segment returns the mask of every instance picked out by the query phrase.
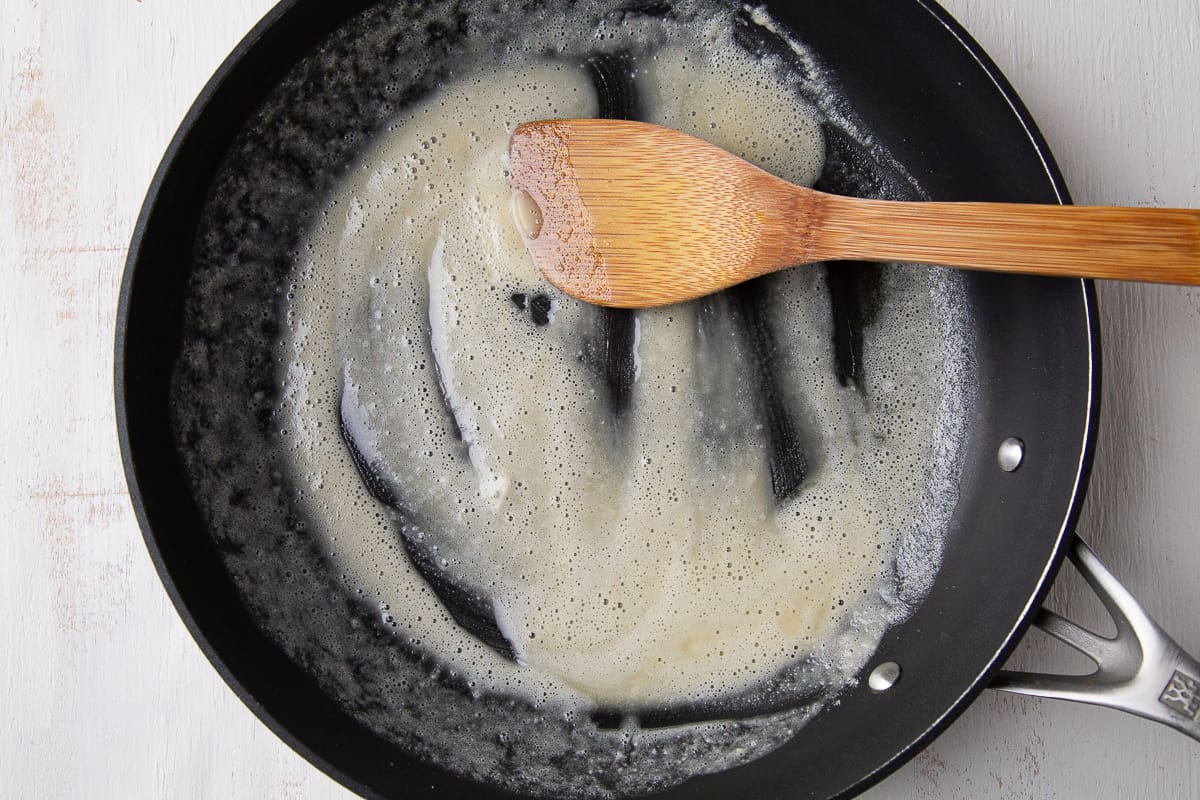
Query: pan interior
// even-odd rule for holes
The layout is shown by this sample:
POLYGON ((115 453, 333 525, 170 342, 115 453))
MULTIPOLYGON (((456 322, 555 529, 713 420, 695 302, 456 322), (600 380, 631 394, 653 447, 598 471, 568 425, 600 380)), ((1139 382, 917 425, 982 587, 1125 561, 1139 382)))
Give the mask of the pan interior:
MULTIPOLYGON (((171 537, 164 521, 196 504, 243 602, 262 629, 352 717, 366 724, 397 750, 350 768, 353 755, 323 753, 378 789, 378 776, 399 767, 431 785, 456 786, 406 763, 402 753, 453 766, 460 773, 519 791, 603 795, 656 791, 696 773, 742 764, 782 743, 819 703, 779 715, 775 698, 755 692, 717 703, 654 708, 602 708, 566 719, 519 698, 477 691, 465 674, 394 634, 384 609, 358 594, 313 519, 286 459, 280 457, 277 411, 281 390, 276 345, 284 335, 284 297, 308 231, 349 167, 392 119, 456 77, 467 40, 479 33, 468 15, 396 6, 373 8, 331 37, 274 90, 230 150, 212 187, 193 260, 183 349, 174 348, 170 323, 146 326, 145 284, 164 273, 139 269, 127 311, 132 339, 125 354, 129 446, 162 566, 178 601, 195 610, 197 630, 228 666, 262 649, 236 621, 243 612, 223 600, 217 575, 187 575, 205 565, 202 548, 171 537), (157 412, 142 402, 149 379, 136 354, 163 351, 174 365, 172 437, 183 458, 193 498, 151 490, 171 483, 173 470, 146 471, 151 445, 145 430, 157 412), (227 615, 217 627, 203 621, 197 591, 227 615), (572 749, 532 747, 528 731, 542 731, 572 749), (462 740, 473 737, 486 744, 463 761, 462 740), (582 730, 604 753, 570 737, 582 730)), ((1059 285, 1031 295, 1020 281, 971 279, 966 290, 983 337, 981 383, 1001 377, 1014 389, 1014 401, 1002 407, 985 397, 978 436, 986 444, 998 430, 1050 445, 1059 438, 1053 422, 1023 413, 1026 404, 1070 413, 1090 380, 1060 358, 1089 328, 1070 307, 1078 293, 1059 285), (1058 370, 1037 387, 1025 379, 1019 353, 1040 350, 1058 370), (1051 323, 1032 331, 1017 317, 988 310, 1003 300, 1051 323), (1006 358, 999 337, 1019 356, 1006 358)), ((916 182, 864 130, 840 95, 812 91, 829 77, 803 46, 768 34, 774 23, 760 12, 742 9, 732 19, 742 44, 782 56, 802 93, 821 112, 828 149, 823 188, 866 196, 919 197, 926 180, 934 197, 970 190, 949 165, 943 175, 909 145, 921 139, 884 126, 882 135, 906 163, 920 163, 916 182)), ((795 779, 819 793, 851 784, 873 758, 922 733, 923 714, 890 715, 887 726, 862 725, 863 698, 856 691, 839 702, 844 712, 821 715, 819 740, 785 750, 790 763, 823 766, 795 779), (864 763, 840 764, 852 740, 864 763)), ((1013 527, 1030 533, 1008 549, 1011 571, 980 545, 952 549, 948 560, 956 580, 936 586, 927 608, 937 619, 952 619, 975 583, 990 588, 998 606, 1024 609, 1050 553, 1032 525, 1013 527), (1039 564, 1036 574, 1022 571, 1022 563, 1039 564)), ((294 707, 305 704, 368 755, 376 746, 336 720, 323 700, 305 696, 302 682, 280 661, 275 678, 256 674, 275 660, 264 650, 257 661, 234 669, 230 679, 251 687, 277 721, 306 743, 322 738, 294 707), (274 682, 295 688, 282 702, 268 701, 274 682)), ((921 675, 966 675, 971 683, 998 640, 987 620, 963 628, 962 647, 932 662, 890 634, 880 656, 894 656, 912 670, 901 692, 923 692, 921 675)), ((828 276, 835 370, 852 385, 868 312, 862 287, 828 276)), ((1044 173, 1028 162, 1028 144, 1002 124, 988 131, 1009 170, 980 183, 987 199, 1042 199, 1044 173)), ((972 512, 992 509, 999 525, 1020 521, 1014 506, 989 501, 988 454, 971 442, 966 453, 972 512)), ((1039 464, 1033 456, 1015 482, 1034 499, 1071 495, 1059 482, 1078 474, 1078 464, 1039 464)), ((624 102, 616 67, 589 49, 574 55, 589 62, 598 82, 611 82, 606 113, 619 114, 624 102)), ((153 218, 139 250, 143 262, 172 250, 157 239, 175 227, 153 218)), ((884 34, 864 22, 862 36, 886 42, 923 29, 920 16, 896 14, 903 24, 884 34)), ((656 19, 680 13, 665 3, 613 9, 618 17, 656 19)), ((928 705, 948 708, 961 699, 961 681, 947 677, 928 705)), ((831 53, 819 12, 811 34, 831 53)), ((542 24, 554 8, 532 9, 529 25, 542 24)), ((617 362, 606 380, 618 388, 624 364, 617 362)), ((952 148, 938 153, 952 164, 964 160, 952 148)), ((167 178, 161 198, 181 190, 167 178)), ((186 146, 175 159, 198 160, 186 146)), ((1032 502, 1027 511, 1034 517, 1046 503, 1032 502)), ((1071 441, 1060 452, 1069 462, 1071 441)))
POLYGON ((839 382, 829 284, 823 270, 807 268, 695 304, 633 314, 600 310, 562 297, 536 273, 509 219, 503 148, 515 121, 540 115, 591 116, 612 100, 591 86, 596 60, 628 62, 603 88, 623 76, 627 111, 707 135, 800 183, 819 179, 825 154, 818 114, 770 70, 753 93, 743 89, 765 65, 745 50, 710 38, 575 64, 558 59, 462 75, 395 121, 356 164, 314 225, 289 288, 281 358, 287 365, 278 419, 313 520, 361 589, 390 608, 389 623, 474 678, 478 687, 575 704, 637 705, 703 701, 767 682, 801 653, 814 674, 796 678, 795 697, 850 681, 885 624, 931 580, 938 553, 928 550, 953 496, 945 487, 961 416, 947 407, 963 395, 955 275, 914 268, 841 267, 879 296, 852 295, 837 305, 872 302, 853 376, 839 382), (896 541, 917 529, 907 546, 920 554, 896 570, 896 541), (341 443, 324 424, 336 396, 341 443))

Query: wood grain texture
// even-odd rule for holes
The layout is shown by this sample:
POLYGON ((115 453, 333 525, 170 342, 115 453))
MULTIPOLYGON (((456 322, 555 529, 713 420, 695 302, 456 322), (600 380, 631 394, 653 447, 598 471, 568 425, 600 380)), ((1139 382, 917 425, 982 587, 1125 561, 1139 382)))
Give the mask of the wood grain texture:
POLYGON ((709 143, 668 128, 636 121, 584 119, 528 122, 517 127, 509 143, 511 186, 541 212, 537 231, 526 231, 525 244, 546 279, 569 295, 601 305, 620 308, 644 308, 698 298, 789 264, 811 261, 803 228, 813 217, 804 201, 825 195, 790 184, 709 143))
POLYGON ((840 259, 929 263, 968 269, 1026 274, 1193 285, 1200 284, 1200 210, 1100 206, 959 202, 900 202, 825 196, 820 221, 809 228, 808 247, 823 260, 840 259))
MULTIPOLYGON (((0 392, 0 781, 6 798, 344 798, 350 796, 281 744, 225 687, 188 636, 155 576, 129 509, 117 457, 111 402, 111 345, 116 288, 129 234, 154 167, 187 106, 224 55, 270 5, 269 0, 113 0, 109 2, 16 0, 5 4, 0 42, 0 360, 8 368, 0 392)), ((1200 205, 1200 69, 1200 6, 1193 0, 944 0, 1011 78, 1050 141, 1078 203, 1188 207, 1200 205)), ((1100 288, 1106 349, 1102 436, 1081 530, 1116 573, 1183 645, 1200 651, 1195 574, 1200 562, 1200 290, 1107 283, 1100 288)), ((933 746, 870 793, 872 798, 1128 798, 1138 800, 1200 796, 1200 757, 1184 737, 1135 718, 1057 702, 986 694, 933 746)), ((1097 624, 1102 616, 1074 574, 1065 574, 1051 594, 1052 607, 1097 624)), ((1020 667, 1075 667, 1081 663, 1065 649, 1032 639, 1014 658, 1020 667)))
POLYGON ((532 218, 523 239, 541 272, 555 286, 576 299, 616 308, 649 308, 696 299, 779 269, 828 261, 909 262, 1021 274, 1200 285, 1200 210, 965 202, 903 202, 835 196, 787 182, 718 147, 677 130, 636 121, 603 119, 557 119, 526 122, 516 127, 509 144, 510 177, 515 202, 532 218))

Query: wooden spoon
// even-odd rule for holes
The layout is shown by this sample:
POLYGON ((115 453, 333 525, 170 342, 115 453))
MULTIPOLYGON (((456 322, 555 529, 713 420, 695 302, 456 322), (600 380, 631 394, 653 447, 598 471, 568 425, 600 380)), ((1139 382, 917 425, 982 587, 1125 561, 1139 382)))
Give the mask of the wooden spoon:
POLYGON ((600 305, 629 308, 659 306, 702 296, 763 274, 797 264, 844 259, 911 262, 1026 274, 1200 284, 1200 210, 981 203, 897 202, 842 197, 792 185, 715 146, 675 130, 638 122, 590 119, 530 122, 518 126, 510 141, 510 165, 514 215, 535 261, 550 282, 571 296, 600 305))

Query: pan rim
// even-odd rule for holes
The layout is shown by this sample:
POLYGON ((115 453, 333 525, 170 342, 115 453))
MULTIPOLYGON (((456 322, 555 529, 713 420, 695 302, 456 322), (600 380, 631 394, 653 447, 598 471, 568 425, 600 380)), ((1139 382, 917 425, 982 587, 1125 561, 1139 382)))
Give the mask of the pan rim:
POLYGON ((147 515, 135 467, 127 414, 127 389, 125 378, 127 329, 134 281, 149 220, 158 204, 162 187, 181 150, 221 87, 244 57, 280 19, 287 15, 301 0, 279 0, 245 35, 223 60, 203 86, 176 129, 153 175, 133 229, 120 283, 115 323, 113 386, 119 452, 129 497, 140 532, 156 573, 185 628, 220 678, 257 719, 298 755, 341 785, 362 797, 385 800, 384 796, 333 763, 305 743, 271 713, 235 674, 202 630, 181 594, 162 553, 147 515))
MULTIPOLYGON (((1022 640, 1055 581, 1066 557, 1068 539, 1073 535, 1089 485, 1099 424, 1102 372, 1101 345, 1097 295, 1094 282, 1091 278, 1079 281, 1086 325, 1088 379, 1086 409, 1079 458, 1069 504, 1058 530, 1050 558, 1038 579, 1035 590, 1003 642, 969 686, 926 730, 887 762, 835 797, 839 800, 856 796, 890 776, 947 730, 984 691, 1022 640)), ((914 0, 917 5, 937 21, 963 48, 992 82, 1026 132, 1060 205, 1073 205, 1068 188, 1046 140, 1015 89, 992 59, 958 21, 935 0, 914 0)))
MULTIPOLYGON (((835 797, 841 799, 859 795, 894 773, 947 730, 986 689, 1024 637, 1057 577, 1067 553, 1067 541, 1074 533, 1091 478, 1099 421, 1102 378, 1102 356, 1096 284, 1090 277, 1079 280, 1087 328, 1087 406, 1075 480, 1067 510, 1058 529, 1051 555, 1037 581, 1037 586, 1006 638, 972 682, 924 732, 877 769, 835 797)), ((934 0, 913 1, 946 29, 989 78, 1027 134, 1060 205, 1073 205, 1068 188, 1049 145, 1021 98, 995 62, 953 16, 934 0)))
MULTIPOLYGON (((382 794, 349 774, 306 744, 268 710, 235 674, 206 636, 184 600, 163 555, 148 518, 134 462, 127 412, 128 387, 125 377, 128 326, 134 281, 150 219, 159 203, 162 188, 182 149, 229 75, 270 29, 304 0, 279 0, 230 51, 197 95, 171 139, 153 175, 133 229, 120 283, 114 330, 113 387, 119 450, 130 501, 144 542, 159 579, 188 632, 223 681, 261 722, 301 757, 345 787, 365 797, 382 798, 382 794)), ((1091 472, 1099 423, 1101 376, 1101 343, 1096 291, 1092 279, 1079 280, 1086 324, 1088 380, 1086 410, 1073 489, 1049 558, 1019 619, 967 689, 921 734, 886 762, 834 797, 853 797, 888 777, 940 735, 974 702, 1022 639, 1060 570, 1085 498, 1091 472)), ((991 58, 957 20, 933 0, 914 0, 915 4, 944 27, 986 75, 1024 129, 1060 204, 1072 203, 1064 179, 1046 141, 1016 91, 991 58)))

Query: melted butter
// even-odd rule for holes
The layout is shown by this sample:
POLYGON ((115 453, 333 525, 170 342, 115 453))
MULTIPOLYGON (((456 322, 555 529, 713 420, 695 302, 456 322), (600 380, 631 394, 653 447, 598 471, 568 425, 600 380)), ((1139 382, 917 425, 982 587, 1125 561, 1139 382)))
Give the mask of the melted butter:
MULTIPOLYGON (((946 499, 927 496, 931 470, 947 468, 937 460, 940 352, 927 344, 940 330, 928 271, 895 272, 869 353, 872 403, 834 381, 826 290, 816 269, 792 270, 774 283, 778 363, 789 397, 806 412, 816 469, 797 496, 776 502, 748 336, 734 325, 722 299, 639 313, 635 319, 635 382, 629 412, 618 420, 584 354, 594 341, 597 311, 554 290, 536 270, 521 240, 538 236, 541 210, 506 185, 505 152, 513 126, 530 118, 594 116, 597 102, 586 75, 571 66, 540 63, 468 77, 413 110, 349 174, 309 239, 312 255, 300 266, 290 306, 284 420, 312 507, 338 537, 338 556, 348 574, 382 604, 402 634, 485 688, 557 703, 658 703, 726 695, 760 684, 801 658, 821 658, 851 680, 901 606, 893 567, 899 542, 913 526, 936 518, 946 499), (519 663, 507 662, 456 625, 395 543, 398 534, 432 547, 447 571, 487 593, 519 663), (377 504, 361 502, 362 483, 346 451, 310 446, 338 405, 354 444, 401 495, 404 534, 377 504), (537 325, 507 297, 549 296, 548 324, 537 325)), ((705 64, 688 48, 664 48, 637 73, 650 119, 707 139, 796 183, 811 184, 820 172, 823 146, 818 119, 784 86, 764 78, 755 59, 729 48, 705 64)), ((929 569, 937 568, 937 541, 930 540, 929 569)))

